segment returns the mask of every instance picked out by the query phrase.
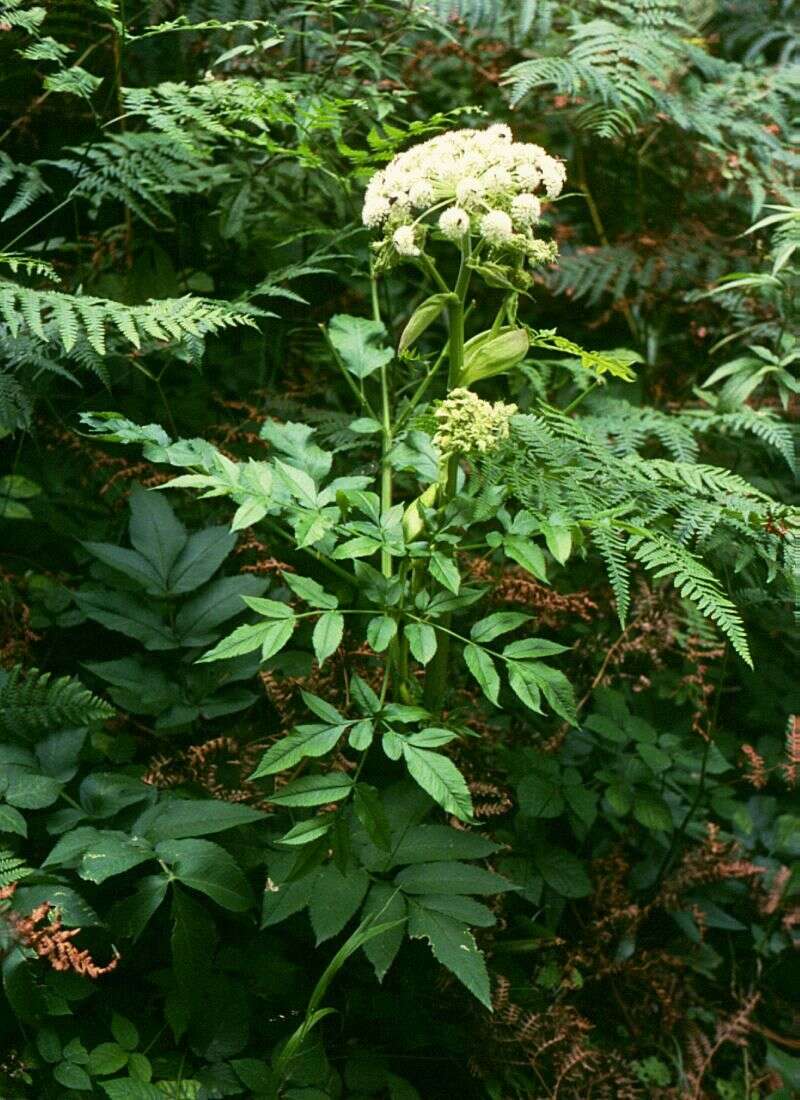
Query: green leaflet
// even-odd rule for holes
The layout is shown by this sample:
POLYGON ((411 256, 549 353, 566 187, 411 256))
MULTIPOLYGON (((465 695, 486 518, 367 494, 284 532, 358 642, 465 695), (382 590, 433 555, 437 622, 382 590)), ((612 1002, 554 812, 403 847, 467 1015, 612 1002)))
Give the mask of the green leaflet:
POLYGON ((331 320, 328 327, 328 338, 347 370, 357 378, 364 379, 392 360, 393 353, 392 349, 377 346, 378 341, 385 335, 385 329, 382 323, 359 317, 342 314, 337 314, 331 320))
POLYGON ((470 671, 477 681, 486 696, 495 706, 499 705, 499 696, 500 682, 494 662, 489 654, 481 647, 473 644, 469 644, 464 647, 464 659, 470 671))
POLYGON ((312 636, 312 642, 315 654, 320 665, 337 650, 341 642, 344 630, 344 618, 338 611, 327 611, 320 616, 315 625, 312 636))
POLYGON ((490 981, 484 958, 467 926, 447 915, 413 904, 410 909, 408 931, 411 938, 423 938, 427 940, 436 959, 456 976, 465 986, 486 1008, 491 1009, 490 981))
POLYGON ((412 654, 421 664, 426 665, 430 662, 436 653, 437 645, 436 633, 433 627, 426 623, 411 622, 405 626, 405 634, 412 654))
POLYGON ((463 820, 470 820, 472 816, 472 802, 466 782, 460 772, 448 758, 405 742, 401 742, 402 755, 410 774, 416 781, 445 811, 453 814, 463 820))
POLYGON ((273 805, 295 807, 308 807, 327 804, 346 798, 353 788, 353 781, 343 774, 334 772, 325 775, 303 776, 280 788, 268 798, 273 805))
POLYGON ((347 726, 329 726, 314 724, 298 727, 292 734, 278 742, 269 749, 250 778, 254 779, 273 774, 291 767, 307 756, 316 757, 324 755, 331 750, 345 731, 347 726))

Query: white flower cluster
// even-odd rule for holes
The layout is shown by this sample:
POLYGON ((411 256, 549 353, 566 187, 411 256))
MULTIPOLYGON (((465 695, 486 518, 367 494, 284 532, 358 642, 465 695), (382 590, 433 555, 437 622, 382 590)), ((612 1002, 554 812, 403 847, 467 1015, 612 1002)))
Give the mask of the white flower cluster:
POLYGON ((419 256, 425 230, 425 219, 438 213, 438 228, 446 239, 457 242, 470 233, 482 237, 492 249, 517 251, 535 260, 542 259, 542 242, 534 239, 533 230, 541 215, 541 202, 534 192, 540 189, 552 200, 562 191, 566 175, 564 165, 535 144, 515 142, 508 126, 498 123, 484 130, 465 129, 444 133, 401 153, 371 178, 366 192, 362 215, 365 226, 383 229, 385 242, 390 242, 397 254, 408 257, 419 256))
POLYGON ((438 427, 433 440, 435 444, 444 454, 477 452, 484 453, 491 450, 509 436, 511 418, 519 411, 516 405, 499 402, 493 404, 481 399, 471 391, 459 387, 452 390, 435 411, 438 427))

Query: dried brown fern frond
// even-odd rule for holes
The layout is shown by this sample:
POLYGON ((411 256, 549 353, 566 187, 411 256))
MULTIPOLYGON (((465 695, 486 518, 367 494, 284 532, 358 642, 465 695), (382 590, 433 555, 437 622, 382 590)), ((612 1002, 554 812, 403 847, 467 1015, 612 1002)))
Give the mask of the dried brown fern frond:
POLYGON ((231 802, 246 803, 259 807, 263 804, 262 793, 256 784, 249 782, 248 777, 253 772, 265 746, 260 742, 244 743, 231 736, 221 736, 202 743, 189 746, 171 755, 160 755, 152 758, 142 781, 161 789, 169 789, 187 785, 199 788, 213 798, 231 802))
POLYGON ((765 867, 740 858, 740 848, 735 840, 721 840, 719 825, 709 822, 707 826, 707 835, 702 843, 688 850, 675 870, 664 881, 655 900, 657 904, 670 911, 681 909, 683 895, 698 885, 730 879, 741 879, 757 881, 765 874, 765 867))
MULTIPOLYGON (((118 965, 120 956, 116 951, 108 964, 102 967, 95 962, 88 950, 77 948, 73 941, 81 932, 80 928, 64 928, 56 908, 50 902, 44 902, 32 910, 30 914, 22 915, 7 906, 0 909, 0 917, 7 927, 11 940, 19 946, 32 950, 39 958, 46 959, 54 971, 69 972, 96 979, 115 970, 118 965)), ((15 892, 17 884, 13 883, 0 889, 0 903, 10 901, 15 892)))
POLYGON ((713 1035, 709 1037, 697 1029, 691 1031, 686 1044, 688 1056, 685 1073, 686 1083, 686 1100, 702 1100, 704 1093, 704 1081, 716 1055, 725 1043, 733 1043, 740 1046, 746 1045, 749 1026, 754 1012, 760 1000, 760 993, 749 993, 732 1014, 726 1018, 718 1020, 713 1035))

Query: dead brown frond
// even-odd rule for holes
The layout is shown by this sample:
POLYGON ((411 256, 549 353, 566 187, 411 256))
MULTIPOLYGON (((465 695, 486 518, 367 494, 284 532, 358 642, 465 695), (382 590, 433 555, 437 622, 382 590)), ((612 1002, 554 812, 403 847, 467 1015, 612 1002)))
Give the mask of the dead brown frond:
POLYGON ((260 807, 264 804, 262 794, 257 785, 247 779, 253 772, 265 746, 262 742, 243 743, 231 736, 222 736, 189 747, 170 755, 158 755, 151 759, 143 781, 160 789, 169 789, 182 786, 195 786, 213 798, 230 802, 245 803, 260 807))
MULTIPOLYGON (((115 970, 119 962, 119 955, 115 952, 109 963, 103 967, 95 963, 88 950, 77 948, 73 942, 81 932, 80 928, 64 928, 57 909, 50 902, 44 902, 26 915, 21 915, 8 906, 0 907, 0 917, 7 927, 11 940, 19 946, 33 951, 39 958, 46 959, 54 971, 67 971, 95 979, 115 970)), ((0 889, 0 903, 9 902, 13 897, 17 884, 13 883, 0 889)))

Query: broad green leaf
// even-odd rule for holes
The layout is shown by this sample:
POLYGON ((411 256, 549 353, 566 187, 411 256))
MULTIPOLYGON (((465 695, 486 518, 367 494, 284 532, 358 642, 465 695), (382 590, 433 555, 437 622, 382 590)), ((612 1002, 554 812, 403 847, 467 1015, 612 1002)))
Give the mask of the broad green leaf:
POLYGON ((568 647, 540 638, 527 638, 508 644, 503 651, 503 656, 511 658, 539 658, 559 654, 567 651, 568 647))
POLYGON ((569 807, 579 820, 583 822, 587 827, 591 826, 597 817, 597 805, 598 797, 596 793, 581 785, 567 785, 563 787, 562 793, 569 807))
POLYGON ((85 847, 78 870, 80 877, 99 884, 116 875, 123 873, 144 862, 154 860, 156 856, 152 848, 143 841, 135 841, 126 834, 118 831, 102 831, 85 847))
POLYGON ((41 486, 35 482, 21 475, 9 474, 0 478, 0 497, 9 497, 15 499, 28 499, 41 494, 41 486))
POLYGON ((280 838, 280 843, 295 846, 302 846, 313 842, 326 834, 335 822, 333 816, 329 814, 323 814, 301 822, 296 825, 280 838))
POLYGON ((37 1031, 36 1038, 37 1049, 44 1060, 52 1064, 61 1061, 61 1043, 55 1031, 50 1028, 42 1027, 37 1031))
POLYGON ((88 542, 80 543, 97 560, 128 577, 149 590, 159 593, 166 592, 163 579, 159 575, 154 565, 138 551, 106 543, 88 542))
POLYGON ((430 558, 430 573, 436 581, 455 595, 459 592, 461 580, 457 566, 453 560, 440 552, 434 551, 430 558))
POLYGON ((134 1025, 129 1019, 118 1012, 111 1012, 111 1033, 117 1041, 124 1051, 134 1051, 139 1045, 139 1032, 134 1025))
POLYGON ((91 1074, 97 1076, 103 1076, 115 1073, 122 1069, 128 1062, 128 1052, 114 1042, 102 1043, 90 1050, 88 1067, 91 1074))
POLYGON ((261 923, 261 928, 272 927, 305 908, 312 896, 318 874, 316 870, 298 879, 290 881, 273 881, 272 876, 268 879, 264 890, 261 923))
POLYGON ((316 937, 317 945, 338 934, 355 914, 365 897, 369 884, 369 877, 363 869, 351 866, 346 874, 342 874, 334 863, 329 863, 321 869, 316 879, 315 886, 309 905, 309 914, 316 937))
POLYGON ((512 535, 505 535, 502 544, 508 557, 515 561, 540 581, 547 583, 546 564, 543 552, 537 545, 522 536, 512 535))
POLYGON ((429 712, 420 706, 406 704, 390 703, 384 707, 383 713, 386 720, 405 724, 423 721, 431 717, 429 712))
POLYGON ((387 757, 391 760, 395 761, 399 760, 403 752, 403 738, 395 731, 391 729, 386 729, 382 738, 382 747, 387 757))
POLYGON ((641 791, 635 795, 633 807, 633 816, 646 828, 658 831, 665 831, 673 828, 673 820, 669 807, 665 800, 655 792, 649 791, 641 791))
POLYGON ((308 603, 311 607, 322 610, 332 610, 338 607, 338 599, 326 592, 324 588, 313 579, 290 573, 281 573, 284 581, 298 597, 308 603))
POLYGON ((332 725, 341 725, 345 724, 346 720, 335 707, 320 697, 310 692, 301 689, 301 696, 308 709, 323 721, 332 725))
POLYGON ((66 1088, 72 1090, 91 1090, 92 1086, 90 1077, 82 1067, 72 1062, 64 1061, 55 1066, 53 1073, 55 1080, 66 1088))
POLYGON ((535 848, 534 861, 545 882, 558 894, 567 898, 583 898, 591 892, 591 884, 583 862, 568 850, 553 846, 540 844, 535 848))
POLYGON ((346 798, 353 788, 353 781, 343 773, 335 772, 327 774, 303 776, 282 787, 267 797, 271 804, 293 807, 309 807, 328 804, 346 798))
POLYGON ((386 333, 382 322, 345 314, 337 314, 331 318, 327 331, 331 343, 349 372, 359 379, 365 378, 390 362, 393 357, 393 351, 389 348, 377 346, 386 333))
POLYGON ((558 563, 564 565, 570 555, 572 548, 572 535, 569 527, 548 523, 544 523, 542 527, 548 549, 558 563))
POLYGON ((172 566, 167 579, 167 590, 174 594, 181 594, 195 590, 211 578, 232 551, 236 543, 236 537, 225 526, 214 526, 192 533, 172 566))
POLYGON ((468 668, 482 689, 487 698, 495 705, 499 705, 498 701, 500 682, 494 663, 490 655, 483 648, 471 643, 464 647, 463 655, 468 668))
POLYGON ((354 807, 358 819, 364 827, 370 839, 375 846, 386 851, 390 851, 392 841, 390 828, 380 795, 375 788, 367 784, 359 783, 356 787, 354 797, 354 807))
POLYGON ((333 526, 333 517, 331 513, 318 510, 309 511, 293 519, 292 523, 298 548, 305 548, 310 547, 319 542, 329 533, 333 526))
POLYGON ((313 478, 303 470, 276 459, 275 468, 291 494, 306 508, 316 509, 318 497, 316 486, 313 478))
POLYGON ((539 687, 535 679, 525 674, 525 667, 521 662, 511 661, 507 666, 509 685, 525 706, 537 713, 541 713, 541 695, 539 687))
POLYGON ((312 636, 312 642, 318 663, 322 666, 325 660, 335 652, 341 643, 344 629, 344 617, 340 612, 331 610, 324 613, 320 616, 315 625, 312 636))
POLYGON ((566 676, 560 671, 543 664, 537 663, 526 666, 526 670, 536 676, 538 684, 552 710, 571 725, 578 727, 577 705, 573 688, 566 676))
POLYGON ((130 539, 133 547, 150 562, 165 588, 167 588, 171 571, 187 543, 187 532, 175 515, 168 501, 163 495, 137 488, 132 494, 129 501, 131 513, 129 527, 130 539))
POLYGON ((330 726, 318 724, 300 726, 286 737, 274 744, 265 754, 250 778, 254 779, 279 772, 293 766, 305 757, 318 757, 324 755, 333 748, 346 729, 345 725, 330 726))
POLYGON ((266 816, 263 812, 244 805, 213 799, 176 799, 172 798, 146 810, 134 824, 133 831, 151 842, 208 835, 239 826, 265 820, 266 816))
POLYGON ((414 904, 446 915, 467 925, 475 925, 481 927, 491 927, 497 923, 497 917, 488 907, 478 902, 472 897, 464 895, 416 895, 414 899, 414 904))
POLYGON ((381 702, 368 683, 362 679, 358 672, 354 672, 350 679, 350 690, 354 702, 363 714, 375 715, 381 708, 381 702))
MULTIPOLYGON (((100 1086, 106 1093, 110 1100, 166 1100, 165 1093, 161 1088, 149 1083, 129 1078, 119 1078, 104 1082, 100 1082, 100 1086)), ((182 1090, 171 1095, 181 1100, 185 1100, 190 1095, 182 1090)))
POLYGON ((279 641, 278 649, 282 647, 291 635, 294 625, 294 619, 291 620, 268 621, 255 624, 247 624, 236 628, 233 632, 200 658, 197 663, 205 663, 213 661, 228 659, 252 652, 265 645, 269 648, 279 641))
POLYGON ((472 817, 472 803, 468 787, 462 774, 448 758, 431 751, 413 746, 407 742, 402 742, 402 754, 410 774, 415 780, 446 812, 451 813, 462 820, 469 821, 472 817))
POLYGON ((490 895, 517 889, 513 883, 499 875, 472 864, 455 861, 438 861, 407 866, 395 875, 395 882, 405 893, 438 895, 443 894, 477 894, 490 895))
POLYGON ((520 809, 523 813, 531 817, 546 818, 558 817, 564 811, 564 801, 560 787, 557 783, 545 776, 535 773, 522 777, 516 788, 520 809))
POLYGON ((336 547, 332 554, 333 560, 348 560, 369 557, 381 549, 381 542, 377 539, 362 535, 348 540, 336 547))
POLYGON ((408 935, 413 938, 423 938, 427 940, 436 959, 456 976, 462 983, 486 1008, 491 1010, 491 995, 489 978, 484 958, 477 946, 474 937, 465 925, 449 916, 418 905, 411 905, 408 926, 408 935))
POLYGON ((348 742, 352 748, 358 751, 363 751, 369 747, 372 742, 374 735, 374 722, 370 719, 366 718, 357 722, 350 727, 348 738, 348 742))
POLYGON ((516 629, 525 623, 531 620, 532 616, 517 612, 496 612, 474 624, 470 632, 470 636, 474 642, 486 644, 503 634, 516 629))
POLYGON ((241 870, 231 855, 218 844, 206 840, 192 839, 181 839, 162 842, 157 847, 158 857, 170 866, 173 874, 183 885, 202 892, 224 908, 238 912, 246 911, 253 902, 251 890, 241 870))
MULTIPOLYGON (((381 923, 404 922, 407 914, 407 903, 401 892, 384 882, 373 882, 362 911, 362 920, 370 917, 381 923)), ((406 933, 405 923, 399 923, 364 944, 363 949, 374 969, 379 982, 382 981, 397 955, 406 933)))
POLYGON ((405 626, 404 632, 411 652, 415 659, 424 665, 428 664, 435 654, 437 647, 436 631, 429 624, 412 622, 405 626))
POLYGON ((372 649, 379 653, 384 652, 397 634, 397 621, 389 616, 383 615, 371 619, 367 626, 367 640, 372 649))
POLYGON ((294 629, 294 621, 284 620, 265 624, 268 628, 264 634, 261 647, 261 661, 266 661, 277 653, 284 647, 291 637, 294 629))
POLYGON ((418 824, 405 831, 392 851, 392 865, 428 863, 436 861, 448 861, 484 858, 499 851, 501 847, 477 832, 453 828, 437 824, 418 824))
POLYGON ((11 806, 4 804, 0 804, 0 833, 12 833, 25 837, 27 836, 27 825, 24 817, 19 811, 11 806))
POLYGON ((234 616, 242 614, 245 610, 243 597, 263 591, 266 585, 262 578, 245 575, 232 577, 224 577, 212 582, 183 604, 175 619, 175 631, 183 646, 204 645, 215 639, 219 625, 234 616))
POLYGON ((85 588, 75 593, 75 600, 79 607, 87 616, 113 631, 120 632, 141 642, 147 650, 157 651, 177 648, 180 644, 172 629, 152 603, 125 592, 94 588, 85 588))
POLYGON ((245 595, 243 598, 244 603, 253 610, 265 618, 270 619, 287 619, 292 618, 296 615, 292 608, 288 604, 278 601, 262 597, 245 595))
POLYGON ((250 497, 238 507, 231 521, 230 532, 237 532, 257 523, 267 514, 267 506, 256 498, 250 497))
POLYGON ((429 727, 416 733, 409 735, 407 739, 409 744, 422 748, 437 748, 445 745, 456 739, 457 734, 449 730, 435 727, 429 727))
POLYGON ((137 940, 166 897, 169 881, 164 873, 156 875, 148 875, 138 881, 135 892, 129 897, 116 902, 112 908, 109 919, 115 930, 115 934, 124 939, 137 940))

